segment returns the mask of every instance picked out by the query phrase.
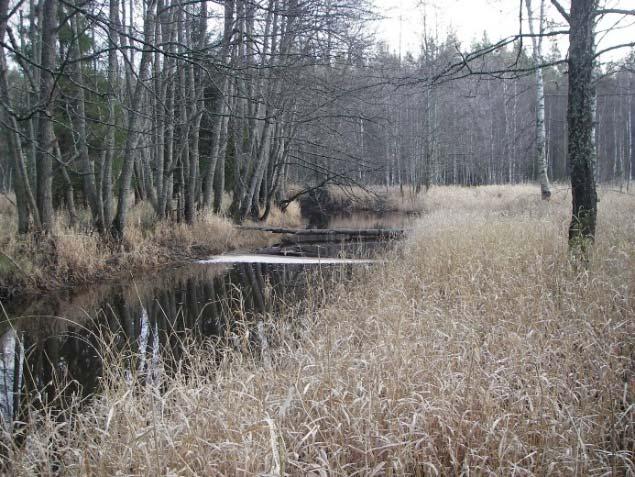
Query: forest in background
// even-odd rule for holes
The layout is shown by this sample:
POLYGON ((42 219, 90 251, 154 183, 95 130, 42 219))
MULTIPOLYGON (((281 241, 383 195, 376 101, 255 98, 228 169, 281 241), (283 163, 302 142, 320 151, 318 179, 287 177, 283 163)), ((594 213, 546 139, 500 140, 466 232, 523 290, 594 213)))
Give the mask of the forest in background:
MULTIPOLYGON (((224 210, 238 223, 248 218, 265 219, 274 203, 284 203, 290 183, 308 189, 329 184, 408 186, 417 192, 432 185, 477 185, 527 182, 539 179, 540 163, 536 157, 537 64, 544 79, 544 156, 549 178, 564 181, 570 172, 567 160, 567 65, 554 43, 549 53, 536 58, 521 40, 493 43, 485 37, 466 48, 453 36, 424 35, 419 54, 396 55, 372 37, 373 8, 367 1, 237 0, 180 3, 174 0, 82 1, 31 0, 27 2, 0 1, 0 100, 2 104, 1 191, 15 190, 20 232, 51 229, 55 210, 68 210, 72 222, 77 222, 77 203, 90 209, 92 226, 103 235, 122 237, 132 199, 151 203, 157 217, 193 224, 202 210, 224 210)), ((595 140, 597 149, 597 180, 629 187, 633 172, 635 57, 632 53, 621 63, 596 68, 595 140)))

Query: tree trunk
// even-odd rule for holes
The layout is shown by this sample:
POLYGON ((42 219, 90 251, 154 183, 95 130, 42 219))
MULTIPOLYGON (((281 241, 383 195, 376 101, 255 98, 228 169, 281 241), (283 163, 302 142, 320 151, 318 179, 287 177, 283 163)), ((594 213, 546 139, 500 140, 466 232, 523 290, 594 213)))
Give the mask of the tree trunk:
POLYGON ((42 7, 43 11, 41 75, 39 91, 40 111, 38 117, 38 128, 37 141, 38 145, 37 160, 37 189, 36 196, 42 230, 49 233, 53 225, 54 215, 52 197, 53 171, 53 145, 54 140, 53 127, 53 98, 55 86, 55 75, 53 71, 55 66, 57 26, 57 0, 44 0, 42 7))
POLYGON ((110 0, 109 7, 108 44, 110 49, 108 55, 108 127, 104 145, 105 149, 100 177, 100 199, 102 212, 103 216, 102 220, 105 228, 113 221, 113 194, 112 167, 115 155, 116 139, 116 113, 117 91, 119 82, 117 53, 118 39, 118 29, 120 29, 119 15, 118 14, 119 4, 118 0, 110 0))
MULTIPOLYGON (((174 81, 170 79, 166 95, 167 99, 166 104, 166 124, 165 141, 166 145, 165 150, 165 167, 163 179, 164 179, 159 207, 160 215, 166 215, 170 212, 173 189, 174 165, 174 133, 175 105, 174 107, 175 86, 174 81)), ((172 66, 170 66, 169 70, 172 70, 172 66)))
MULTIPOLYGON (((153 122, 153 126, 155 140, 154 149, 154 181, 157 199, 155 204, 155 211, 160 218, 163 213, 161 206, 163 194, 163 184, 165 143, 165 115, 166 89, 164 85, 166 80, 160 67, 165 67, 166 63, 158 49, 154 52, 154 88, 153 105, 154 109, 153 122)), ((156 44, 162 44, 164 27, 163 24, 163 15, 158 15, 155 27, 155 40, 156 44)), ((157 5, 158 13, 163 9, 164 5, 163 0, 158 0, 157 5)))
MULTIPOLYGON (((537 176, 541 189, 541 195, 542 199, 547 200, 551 197, 551 190, 547 172, 547 164, 545 150, 546 137, 545 124, 545 102, 543 72, 540 66, 542 59, 542 36, 537 37, 533 35, 535 34, 534 21, 531 0, 526 0, 526 6, 528 15, 529 27, 532 37, 533 55, 535 70, 536 103, 535 136, 535 151, 537 172, 537 176)), ((544 26, 544 0, 540 0, 540 6, 538 34, 543 35, 544 26)))
MULTIPOLYGON (((182 157, 182 164, 184 168, 184 188, 183 192, 185 221, 190 225, 194 223, 195 217, 195 205, 198 164, 198 145, 200 125, 200 115, 197 108, 194 65, 189 62, 182 65, 178 70, 183 73, 181 77, 182 107, 182 121, 185 125, 185 136, 182 140, 185 147, 186 154, 182 157)), ((186 14, 181 22, 179 40, 182 45, 194 46, 191 40, 191 26, 186 14)))
MULTIPOLYGON (((225 76, 221 82, 220 95, 214 109, 214 123, 212 136, 213 140, 212 151, 206 174, 203 189, 203 206, 208 209, 212 203, 212 199, 214 195, 214 209, 219 211, 222 198, 223 190, 218 191, 218 186, 224 187, 224 169, 220 170, 218 166, 219 156, 225 153, 228 120, 227 113, 227 104, 229 100, 231 85, 230 76, 224 71, 225 76), (215 179, 217 175, 223 175, 222 179, 215 179)), ((221 60, 224 66, 231 64, 230 47, 234 23, 234 0, 225 0, 224 11, 224 27, 221 51, 221 60)), ((224 163, 224 156, 220 161, 224 163)))
POLYGON ((29 231, 30 209, 33 214, 35 224, 39 229, 39 216, 35 200, 29 184, 28 174, 24 160, 24 156, 19 135, 19 126, 16 119, 12 113, 12 101, 9 93, 8 74, 8 67, 6 61, 3 44, 6 32, 8 19, 9 0, 0 0, 0 103, 3 107, 1 117, 4 127, 8 129, 7 134, 11 159, 15 173, 14 186, 18 219, 18 233, 23 234, 29 231))
POLYGON ((594 87, 592 82, 594 57, 594 11, 599 0, 577 0, 572 2, 570 16, 570 44, 568 64, 569 74, 567 121, 568 127, 568 159, 571 170, 571 183, 573 199, 572 208, 572 218, 569 229, 569 247, 584 247, 585 243, 594 239, 596 227, 597 207, 596 183, 594 173, 595 151, 593 135, 593 115, 594 87))
POLYGON ((627 133, 629 136, 627 165, 628 169, 627 176, 627 190, 630 189, 630 183, 633 177, 633 169, 635 165, 635 103, 632 98, 635 94, 635 74, 631 72, 630 85, 630 89, 628 109, 628 129, 627 133))
POLYGON ((90 159, 88 150, 87 137, 85 97, 83 85, 83 79, 81 69, 81 65, 78 59, 81 57, 80 42, 77 24, 77 14, 71 17, 71 27, 75 40, 72 45, 74 61, 72 64, 72 77, 76 87, 75 98, 75 116, 74 120, 77 137, 77 146, 79 154, 80 164, 80 173, 82 177, 83 190, 91 211, 95 225, 101 235, 108 229, 102 221, 103 217, 103 212, 100 208, 97 193, 93 163, 90 159))
POLYGON ((163 182, 158 202, 158 216, 163 217, 169 215, 172 203, 173 190, 174 164, 175 101, 175 94, 176 90, 173 78, 176 62, 174 57, 175 55, 176 31, 173 13, 165 13, 161 16, 162 38, 168 41, 169 45, 167 48, 170 55, 164 59, 164 73, 165 79, 163 83, 163 90, 161 94, 165 99, 165 110, 163 117, 164 130, 162 133, 164 139, 163 150, 163 182))
MULTIPOLYGON (((219 213, 222 209, 222 204, 225 185, 225 166, 227 150, 227 146, 229 117, 225 116, 222 121, 220 135, 218 143, 219 143, 220 150, 217 157, 216 168, 214 176, 214 212, 219 213)), ((231 88, 229 93, 231 96, 231 88)))
MULTIPOLYGON (((114 237, 121 240, 123 236, 127 213, 127 201, 130 190, 135 159, 136 147, 138 140, 139 133, 138 133, 140 113, 139 109, 144 91, 144 83, 147 79, 148 73, 148 68, 151 56, 151 50, 146 48, 142 52, 137 80, 134 91, 128 115, 128 121, 127 128, 128 132, 125 144, 123 165, 121 175, 117 208, 117 213, 112 226, 112 232, 114 237)), ((147 44, 151 42, 154 29, 154 14, 153 9, 155 4, 155 0, 149 0, 147 4, 147 10, 145 14, 144 27, 144 40, 147 44)))
POLYGON ((69 214, 69 226, 74 227, 77 223, 77 213, 74 200, 74 187, 65 165, 63 165, 63 160, 61 151, 59 145, 58 141, 55 141, 55 152, 58 158, 58 161, 62 164, 61 168, 62 176, 66 185, 65 196, 67 209, 69 214))

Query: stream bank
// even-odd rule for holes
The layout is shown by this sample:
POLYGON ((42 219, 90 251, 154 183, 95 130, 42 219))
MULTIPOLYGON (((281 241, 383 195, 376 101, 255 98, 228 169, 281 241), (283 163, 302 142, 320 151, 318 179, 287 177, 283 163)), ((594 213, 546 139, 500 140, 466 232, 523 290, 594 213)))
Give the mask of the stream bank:
MULTIPOLYGON (((119 365, 130 367, 130 373, 141 371, 155 375, 161 371, 154 368, 158 359, 176 361, 191 351, 186 348, 202 342, 224 340, 242 327, 252 328, 253 346, 260 346, 255 323, 263 317, 286 313, 289 307, 305 306, 305 299, 314 287, 323 290, 350 278, 354 268, 372 266, 377 262, 374 258, 386 252, 394 238, 401 238, 392 227, 362 230, 344 229, 337 235, 332 231, 282 228, 256 229, 236 228, 237 233, 259 237, 251 243, 266 243, 261 255, 229 254, 212 256, 205 254, 197 259, 168 265, 88 286, 61 289, 25 299, 4 301, 0 323, 0 408, 5 424, 20 419, 23 402, 30 402, 35 394, 48 403, 55 402, 62 408, 69 405, 70 399, 90 397, 98 392, 100 379, 104 372, 104 352, 134 356, 134 362, 125 360, 119 365), (292 242, 293 258, 285 238, 296 234, 305 240, 292 242), (109 343, 107 351, 103 349, 104 339, 109 343), (283 230, 286 234, 271 233, 283 230), (270 246, 279 241, 279 247, 270 246)), ((375 216, 375 226, 395 225, 396 217, 386 217, 386 224, 382 224, 382 216, 375 216)))
MULTIPOLYGON (((55 233, 50 237, 31 235, 20 237, 12 230, 13 218, 0 215, 0 223, 7 223, 0 234, 0 299, 6 301, 12 299, 30 300, 47 293, 84 287, 88 285, 109 282, 214 255, 234 251, 248 251, 271 245, 273 238, 268 234, 241 231, 227 218, 211 213, 202 216, 192 225, 167 221, 156 221, 151 210, 142 205, 134 209, 131 221, 121 242, 107 242, 90 229, 71 228, 64 224, 63 217, 58 219, 55 233)), ((303 223, 298 206, 292 206, 283 214, 277 210, 272 216, 271 224, 299 226, 303 223)))

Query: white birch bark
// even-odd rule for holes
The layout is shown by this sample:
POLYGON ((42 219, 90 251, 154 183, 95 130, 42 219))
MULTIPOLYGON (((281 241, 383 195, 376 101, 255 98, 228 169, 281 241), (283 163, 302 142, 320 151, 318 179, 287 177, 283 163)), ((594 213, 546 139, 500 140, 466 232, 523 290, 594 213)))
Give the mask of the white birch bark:
POLYGON ((544 6, 545 0, 540 0, 540 11, 538 19, 538 32, 535 27, 531 0, 525 0, 527 9, 529 26, 532 37, 533 56, 535 69, 536 97, 535 143, 537 173, 537 177, 540 184, 542 198, 546 200, 551 197, 551 189, 548 177, 545 150, 546 133, 545 132, 545 102, 543 72, 541 67, 539 66, 542 61, 542 46, 544 27, 544 6))

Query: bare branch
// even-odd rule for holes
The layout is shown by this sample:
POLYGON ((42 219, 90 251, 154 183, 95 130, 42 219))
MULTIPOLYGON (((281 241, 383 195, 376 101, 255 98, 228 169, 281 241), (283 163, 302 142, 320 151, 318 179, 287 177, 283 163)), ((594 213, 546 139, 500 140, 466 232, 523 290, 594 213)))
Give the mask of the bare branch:
POLYGON ((570 23, 570 16, 566 11, 562 5, 557 1, 559 0, 551 0, 551 2, 567 22, 570 23))
POLYGON ((635 10, 618 9, 614 8, 610 8, 608 9, 604 9, 596 10, 594 13, 595 16, 610 14, 632 15, 635 15, 635 10))

